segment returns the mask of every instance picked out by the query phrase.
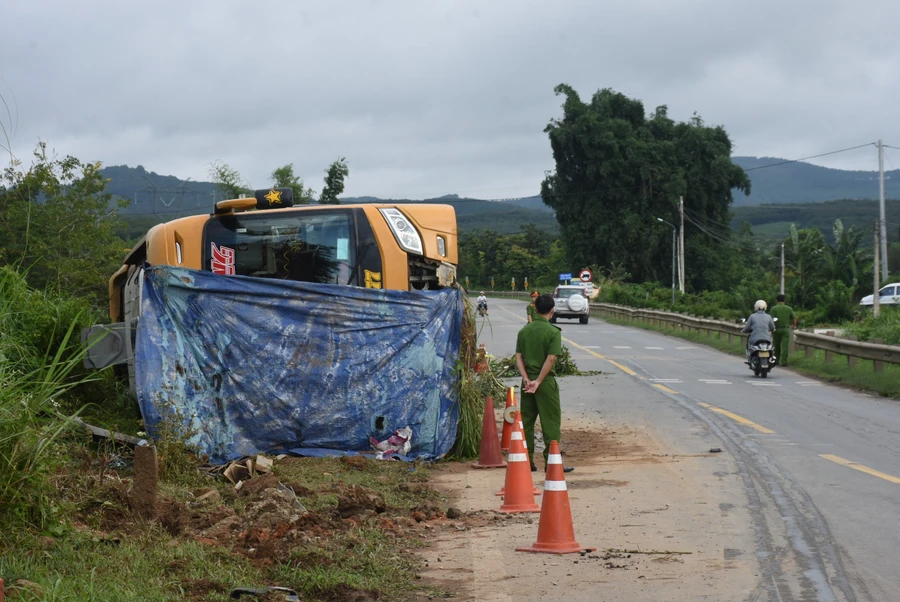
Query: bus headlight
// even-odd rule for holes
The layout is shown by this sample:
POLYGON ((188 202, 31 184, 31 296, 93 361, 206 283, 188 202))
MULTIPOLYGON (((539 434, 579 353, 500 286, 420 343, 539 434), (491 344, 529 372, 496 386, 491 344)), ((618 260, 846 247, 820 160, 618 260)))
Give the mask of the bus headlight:
POLYGON ((423 241, 414 227, 402 212, 395 208, 380 208, 379 210, 385 218, 400 247, 409 252, 423 255, 423 241))

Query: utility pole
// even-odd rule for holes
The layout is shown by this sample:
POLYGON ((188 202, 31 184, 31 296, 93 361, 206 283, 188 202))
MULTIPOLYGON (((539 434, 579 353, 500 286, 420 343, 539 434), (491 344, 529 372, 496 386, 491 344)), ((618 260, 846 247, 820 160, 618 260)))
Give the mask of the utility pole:
POLYGON ((880 303, 879 262, 879 241, 880 227, 879 220, 876 220, 874 230, 874 256, 873 277, 874 281, 873 298, 873 315, 878 318, 880 311, 880 303))
POLYGON ((784 244, 782 241, 781 248, 781 271, 780 288, 780 292, 782 295, 785 294, 785 255, 784 244))
POLYGON ((673 226, 672 235, 672 272, 671 295, 672 299, 671 300, 673 308, 675 303, 675 280, 676 276, 675 272, 676 262, 676 257, 675 253, 676 245, 676 238, 675 229, 673 226))
POLYGON ((671 288, 672 304, 674 307, 675 301, 675 293, 676 271, 676 227, 667 221, 657 217, 656 220, 670 226, 672 229, 672 273, 671 288))
POLYGON ((685 286, 685 259, 684 236, 684 205, 683 196, 680 196, 679 201, 680 222, 679 235, 679 290, 681 294, 684 294, 685 286))
POLYGON ((881 140, 877 141, 879 169, 879 189, 880 211, 880 228, 879 232, 880 244, 876 249, 880 248, 881 256, 881 276, 883 281, 887 281, 889 276, 887 249, 886 214, 885 209, 884 178, 883 145, 881 140))

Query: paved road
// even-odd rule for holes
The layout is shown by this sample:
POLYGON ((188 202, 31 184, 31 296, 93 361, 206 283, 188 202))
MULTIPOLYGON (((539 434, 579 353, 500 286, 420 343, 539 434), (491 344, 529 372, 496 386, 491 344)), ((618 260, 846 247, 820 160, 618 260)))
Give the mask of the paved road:
MULTIPOLYGON (((746 502, 751 513, 762 574, 752 600, 900 600, 900 403, 825 384, 786 369, 774 369, 767 380, 755 379, 741 359, 684 340, 634 328, 613 325, 593 317, 588 325, 560 319, 564 340, 581 369, 599 369, 610 373, 613 394, 605 394, 592 402, 605 418, 627 422, 631 416, 651 416, 656 430, 668 434, 670 444, 677 449, 684 434, 703 429, 734 459, 746 492, 746 502)), ((494 356, 513 353, 516 331, 524 325, 525 307, 523 301, 491 299, 490 320, 481 328, 480 337, 494 356)))

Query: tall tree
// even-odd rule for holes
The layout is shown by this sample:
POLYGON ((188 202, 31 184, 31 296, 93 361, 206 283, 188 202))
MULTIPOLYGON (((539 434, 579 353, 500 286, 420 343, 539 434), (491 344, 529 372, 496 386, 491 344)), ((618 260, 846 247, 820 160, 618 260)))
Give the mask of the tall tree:
MULTIPOLYGON (((696 218, 727 224, 733 188, 749 193, 750 182, 743 170, 730 161, 732 145, 723 127, 707 127, 697 115, 687 123, 677 123, 667 116, 667 107, 660 106, 648 117, 641 102, 606 88, 594 94, 590 103, 583 102, 573 88, 565 84, 555 87, 556 94, 564 96, 562 119, 552 119, 546 128, 557 168, 542 183, 542 199, 556 212, 567 257, 572 266, 620 264, 636 281, 667 281, 671 267, 670 230, 661 226, 654 218, 675 221, 679 196, 684 196, 686 210, 696 218)), ((723 254, 728 251, 722 240, 712 239, 699 228, 686 228, 687 275, 693 288, 707 288, 723 254)))
POLYGON ((322 191, 320 199, 320 204, 340 204, 339 195, 343 193, 345 187, 344 180, 349 174, 349 170, 344 157, 340 157, 326 169, 326 174, 324 179, 325 185, 322 191))
POLYGON ((245 182, 238 170, 221 161, 216 161, 211 164, 209 172, 209 176, 216 187, 219 193, 223 195, 223 199, 228 199, 241 198, 250 193, 249 187, 245 186, 245 182))
POLYGON ((283 188, 290 188, 293 190, 294 204, 308 204, 314 201, 315 191, 311 188, 306 188, 302 179, 295 175, 293 164, 287 164, 274 170, 271 175, 273 182, 273 186, 283 188))
POLYGON ((36 147, 31 167, 23 171, 16 162, 5 169, 0 180, 0 265, 13 265, 22 270, 31 286, 42 289, 49 288, 75 296, 91 297, 95 305, 102 306, 107 298, 106 281, 120 264, 127 249, 115 232, 123 226, 116 211, 126 206, 128 201, 115 201, 105 189, 107 181, 100 172, 101 163, 85 163, 71 156, 60 159, 49 156, 44 142, 36 147))

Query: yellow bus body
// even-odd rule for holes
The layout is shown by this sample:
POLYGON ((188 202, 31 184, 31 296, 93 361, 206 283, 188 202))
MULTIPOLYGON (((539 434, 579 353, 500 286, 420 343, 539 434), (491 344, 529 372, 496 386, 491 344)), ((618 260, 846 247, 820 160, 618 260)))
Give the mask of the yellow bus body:
POLYGON ((197 215, 177 219, 152 227, 127 256, 123 265, 109 280, 110 318, 115 322, 123 320, 123 285, 133 271, 146 263, 150 265, 169 265, 201 270, 210 270, 205 259, 207 229, 212 222, 228 217, 240 218, 264 214, 271 221, 282 215, 286 219, 302 219, 320 212, 350 211, 358 224, 364 215, 373 235, 380 257, 380 272, 367 273, 365 281, 361 278, 358 285, 396 290, 406 290, 454 285, 458 261, 456 216, 452 206, 435 204, 361 204, 357 205, 302 205, 285 208, 250 211, 230 211, 209 215, 197 215), (418 233, 423 251, 421 255, 412 254, 401 247, 381 209, 394 209, 401 212, 418 233), (432 267, 439 276, 431 274, 432 267))

